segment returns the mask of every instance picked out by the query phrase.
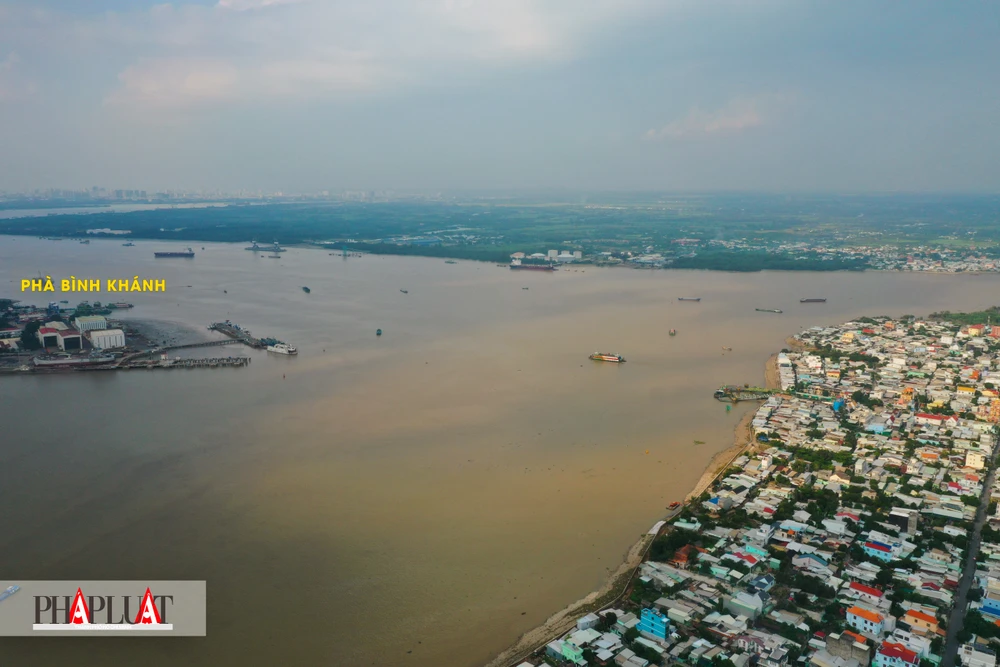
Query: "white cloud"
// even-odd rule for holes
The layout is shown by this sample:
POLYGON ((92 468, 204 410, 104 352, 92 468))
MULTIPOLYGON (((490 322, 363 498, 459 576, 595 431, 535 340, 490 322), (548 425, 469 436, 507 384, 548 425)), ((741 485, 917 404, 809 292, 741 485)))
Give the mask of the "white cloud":
POLYGON ((240 76, 237 68, 225 61, 173 58, 140 62, 128 67, 118 76, 121 86, 106 98, 106 103, 113 105, 132 105, 145 109, 161 109, 170 110, 228 98, 237 88, 240 76))
POLYGON ((695 139, 728 134, 737 134, 758 127, 771 120, 790 98, 786 95, 763 95, 759 96, 735 98, 721 108, 714 111, 704 111, 697 107, 692 108, 686 116, 677 119, 660 128, 651 129, 645 133, 645 138, 653 141, 672 139, 695 139))

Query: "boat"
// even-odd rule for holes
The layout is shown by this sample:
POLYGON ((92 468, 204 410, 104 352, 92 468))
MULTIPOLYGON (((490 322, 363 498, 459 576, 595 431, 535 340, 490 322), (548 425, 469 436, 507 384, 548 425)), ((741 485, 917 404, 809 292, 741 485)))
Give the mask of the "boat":
POLYGON ((557 271, 556 267, 551 264, 524 264, 518 259, 513 259, 508 267, 512 270, 524 270, 547 271, 557 271))
POLYGON ((589 359, 597 361, 605 361, 615 363, 622 363, 626 361, 625 358, 620 355, 612 353, 604 353, 596 352, 589 357, 589 359))
POLYGON ((669 335, 672 336, 676 336, 677 331, 675 330, 677 329, 670 329, 669 331, 669 335))
POLYGON ((445 260, 445 263, 448 264, 457 264, 457 261, 453 260, 445 260))
POLYGON ((13 585, 8 587, 2 592, 0 592, 0 602, 6 599, 20 590, 20 587, 17 585, 13 585))
POLYGON ((731 347, 723 346, 722 347, 723 351, 732 351, 732 349, 731 347))
POLYGON ((129 309, 134 307, 133 304, 125 302, 117 302, 109 304, 108 303, 108 307, 115 309, 129 309))
POLYGON ((406 294, 408 294, 408 290, 402 289, 400 289, 400 292, 406 294))
POLYGON ((825 298, 804 298, 800 299, 800 303, 824 303, 828 300, 825 298))
POLYGON ((287 355, 296 355, 298 350, 294 347, 282 342, 277 342, 267 346, 267 351, 287 355))
POLYGON ((90 240, 88 239, 84 240, 82 240, 81 239, 80 244, 90 244, 90 240))
POLYGON ((529 290, 529 287, 522 287, 522 290, 529 290))
POLYGON ((311 292, 310 288, 306 286, 303 286, 302 289, 307 294, 311 292))
POLYGON ((62 303, 67 304, 70 302, 67 300, 62 300, 58 303, 62 303))
POLYGON ((379 327, 376 332, 376 336, 380 336, 382 335, 382 331, 379 327))
POLYGON ((159 258, 194 258, 195 254, 193 250, 189 247, 186 251, 176 251, 154 252, 154 257, 159 258))
POLYGON ((781 309, 769 309, 757 308, 755 309, 758 313, 759 312, 778 313, 779 314, 783 312, 781 309))
POLYGON ((32 358, 34 366, 72 366, 95 365, 109 363, 115 360, 114 356, 110 355, 95 353, 88 356, 76 356, 66 353, 41 355, 32 358))
POLYGON ((682 301, 699 302, 701 301, 701 297, 678 297, 678 301, 682 301))
POLYGON ((667 508, 672 510, 675 509, 680 506, 681 503, 677 501, 673 501, 667 508))
POLYGON ((128 242, 121 245, 124 247, 134 247, 135 244, 131 242, 128 242))

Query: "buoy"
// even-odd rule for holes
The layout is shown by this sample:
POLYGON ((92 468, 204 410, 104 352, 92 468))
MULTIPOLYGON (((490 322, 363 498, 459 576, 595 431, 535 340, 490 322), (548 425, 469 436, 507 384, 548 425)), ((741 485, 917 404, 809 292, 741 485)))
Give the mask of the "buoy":
POLYGON ((648 455, 649 454, 649 450, 648 449, 644 452, 648 455))

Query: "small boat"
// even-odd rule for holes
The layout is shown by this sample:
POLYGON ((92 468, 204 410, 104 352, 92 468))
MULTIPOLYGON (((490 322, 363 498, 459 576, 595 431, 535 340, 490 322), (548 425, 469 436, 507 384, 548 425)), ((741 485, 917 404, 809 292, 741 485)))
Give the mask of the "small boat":
POLYGON ((669 331, 669 335, 672 336, 676 336, 677 333, 676 329, 670 329, 669 331))
POLYGON ((522 287, 522 290, 529 290, 529 287, 522 287))
POLYGON ((376 332, 376 336, 380 336, 382 335, 382 331, 379 327, 376 332))
POLYGON ((757 308, 755 309, 758 313, 759 312, 778 313, 779 314, 783 312, 782 310, 778 309, 767 309, 757 308))
POLYGON ((605 361, 615 363, 623 363, 627 360, 620 355, 612 353, 604 353, 596 352, 588 357, 592 360, 599 361, 605 361))
POLYGON ((458 263, 454 260, 445 260, 445 263, 448 264, 456 264, 458 263))
POLYGON ((676 501, 673 501, 667 508, 672 510, 675 509, 680 506, 680 502, 676 501))
POLYGON ((804 298, 800 299, 800 303, 824 303, 828 300, 825 298, 804 298))
POLYGON ((82 240, 81 239, 80 244, 90 244, 90 240, 88 239, 86 240, 82 240))
POLYGON ((311 292, 310 288, 306 286, 303 286, 302 289, 307 294, 311 292))
POLYGON ((408 294, 408 290, 402 289, 400 289, 400 292, 404 294, 408 294))
POLYGON ((722 347, 723 351, 732 351, 732 349, 731 347, 723 346, 722 347))
POLYGON ((121 245, 124 247, 134 247, 135 244, 131 242, 128 242, 121 245))
POLYGON ((701 297, 678 297, 678 301, 682 301, 699 302, 701 301, 701 297))

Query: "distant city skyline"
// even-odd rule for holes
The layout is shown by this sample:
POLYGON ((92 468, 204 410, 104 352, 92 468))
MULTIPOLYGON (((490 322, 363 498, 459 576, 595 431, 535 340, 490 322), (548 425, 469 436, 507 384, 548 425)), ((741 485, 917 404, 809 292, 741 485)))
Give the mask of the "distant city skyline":
POLYGON ((259 192, 382 191, 525 191, 999 192, 1000 188, 1000 88, 995 63, 1000 61, 1000 7, 992 3, 806 3, 791 1, 609 0, 493 3, 464 0, 342 2, 331 0, 212 0, 167 4, 145 0, 0 0, 0 191, 83 190, 96 184, 123 190, 259 192))

